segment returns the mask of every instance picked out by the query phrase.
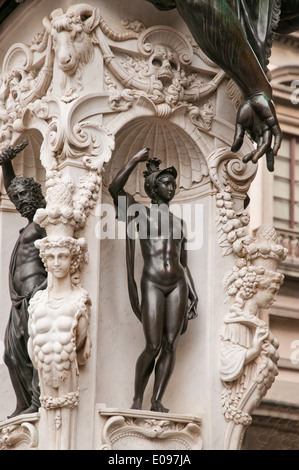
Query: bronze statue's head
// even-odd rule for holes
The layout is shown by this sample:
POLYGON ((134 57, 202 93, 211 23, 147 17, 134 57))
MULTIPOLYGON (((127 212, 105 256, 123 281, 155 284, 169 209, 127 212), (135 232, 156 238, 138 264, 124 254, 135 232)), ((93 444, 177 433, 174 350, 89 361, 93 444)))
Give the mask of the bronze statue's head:
MULTIPOLYGON (((167 179, 173 181, 173 187, 175 190, 176 186, 175 181, 177 177, 177 170, 173 166, 160 170, 159 166, 162 161, 156 158, 152 158, 148 160, 147 167, 147 171, 144 172, 143 175, 145 179, 144 186, 145 191, 153 203, 156 203, 157 191, 159 187, 159 183, 167 179)), ((170 201, 174 197, 174 192, 175 191, 171 190, 167 199, 170 201)))
POLYGON ((7 191, 8 195, 10 199, 17 209, 21 216, 29 219, 33 218, 35 213, 38 208, 46 207, 46 202, 42 192, 41 185, 32 178, 19 177, 15 177, 12 181, 7 191))

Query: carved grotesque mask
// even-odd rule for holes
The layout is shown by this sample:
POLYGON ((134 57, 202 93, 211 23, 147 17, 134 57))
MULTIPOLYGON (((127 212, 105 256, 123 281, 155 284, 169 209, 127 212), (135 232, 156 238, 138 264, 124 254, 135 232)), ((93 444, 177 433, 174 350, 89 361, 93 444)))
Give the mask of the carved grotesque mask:
POLYGON ((164 46, 156 46, 152 55, 150 59, 150 68, 151 72, 155 75, 156 79, 160 80, 164 86, 169 86, 173 82, 174 78, 180 77, 180 64, 179 59, 177 54, 169 48, 164 46))

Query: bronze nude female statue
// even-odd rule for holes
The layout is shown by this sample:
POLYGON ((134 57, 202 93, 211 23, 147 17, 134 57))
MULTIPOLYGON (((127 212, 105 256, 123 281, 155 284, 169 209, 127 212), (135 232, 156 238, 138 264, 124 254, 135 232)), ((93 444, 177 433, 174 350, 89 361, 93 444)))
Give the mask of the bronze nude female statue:
MULTIPOLYGON (((153 393, 151 401, 151 411, 168 412, 161 402, 163 396, 174 367, 175 361, 176 349, 180 335, 186 330, 188 319, 196 317, 197 297, 191 275, 187 265, 183 221, 169 212, 169 204, 175 194, 177 173, 174 167, 159 170, 160 159, 149 159, 149 149, 145 148, 132 157, 128 163, 117 174, 109 187, 110 192, 113 198, 119 218, 127 217, 131 208, 131 214, 138 213, 138 232, 144 264, 141 281, 141 305, 139 306, 137 290, 132 273, 128 277, 131 303, 135 313, 142 323, 146 342, 145 348, 136 362, 135 391, 132 408, 141 410, 145 387, 155 366, 155 380, 153 393), (138 164, 147 161, 147 170, 144 174, 145 180, 145 190, 152 203, 150 208, 136 202, 132 196, 124 191, 124 187, 130 175, 138 164), (163 223, 167 219, 169 229, 168 233, 163 233, 163 223), (122 206, 121 197, 126 198, 125 211, 122 206)), ((130 272, 130 262, 127 268, 130 272)))

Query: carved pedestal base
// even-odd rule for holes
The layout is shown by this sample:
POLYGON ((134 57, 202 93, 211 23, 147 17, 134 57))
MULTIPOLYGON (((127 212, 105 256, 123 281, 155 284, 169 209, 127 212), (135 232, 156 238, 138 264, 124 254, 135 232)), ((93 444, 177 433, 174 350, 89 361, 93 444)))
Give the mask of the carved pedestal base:
POLYGON ((0 422, 0 450, 37 450, 38 442, 38 429, 39 413, 33 413, 35 414, 22 415, 0 422))
POLYGON ((201 425, 201 418, 183 415, 169 414, 137 410, 122 410, 114 408, 106 408, 105 405, 98 405, 97 410, 98 437, 100 444, 95 445, 102 450, 190 450, 201 450, 202 446, 201 425))

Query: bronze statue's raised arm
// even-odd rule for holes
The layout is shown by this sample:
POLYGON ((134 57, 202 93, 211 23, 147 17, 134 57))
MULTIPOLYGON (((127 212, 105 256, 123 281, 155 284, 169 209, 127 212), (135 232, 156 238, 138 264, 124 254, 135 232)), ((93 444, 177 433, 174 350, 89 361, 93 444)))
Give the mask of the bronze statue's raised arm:
POLYGON ((3 175, 5 190, 6 188, 6 192, 12 181, 15 177, 16 176, 11 162, 16 156, 19 152, 20 152, 28 145, 28 141, 24 141, 24 142, 17 146, 13 147, 14 146, 9 146, 7 149, 3 150, 0 154, 0 166, 2 166, 3 175))
POLYGON ((124 188, 133 170, 134 170, 138 163, 143 162, 148 160, 149 156, 149 148, 145 148, 140 151, 130 159, 128 163, 119 171, 108 188, 111 195, 115 203, 117 204, 119 196, 124 195, 124 188))

